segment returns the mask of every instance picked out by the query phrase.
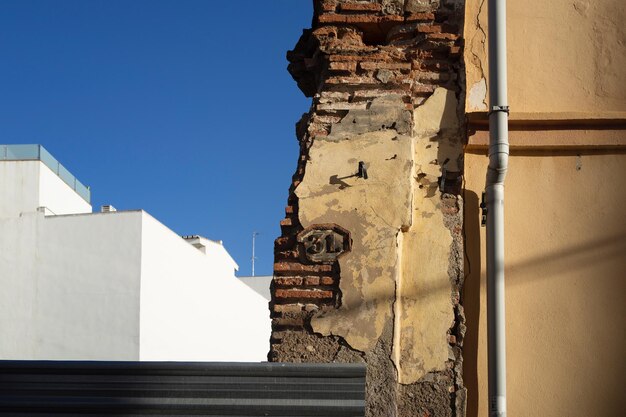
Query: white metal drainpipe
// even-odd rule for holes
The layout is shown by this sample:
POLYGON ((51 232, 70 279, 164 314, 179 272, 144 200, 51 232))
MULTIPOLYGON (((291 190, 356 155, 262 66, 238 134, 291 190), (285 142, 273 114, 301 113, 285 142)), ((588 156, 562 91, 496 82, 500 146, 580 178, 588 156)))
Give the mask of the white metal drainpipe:
POLYGON ((489 118, 490 139, 489 144, 489 165, 487 174, 485 199, 487 222, 487 300, 488 346, 489 416, 506 417, 506 355, 505 332, 505 288, 504 265, 504 182, 507 170, 509 150, 508 134, 507 75, 506 52, 506 0, 489 0, 488 7, 489 100, 490 111, 489 118))

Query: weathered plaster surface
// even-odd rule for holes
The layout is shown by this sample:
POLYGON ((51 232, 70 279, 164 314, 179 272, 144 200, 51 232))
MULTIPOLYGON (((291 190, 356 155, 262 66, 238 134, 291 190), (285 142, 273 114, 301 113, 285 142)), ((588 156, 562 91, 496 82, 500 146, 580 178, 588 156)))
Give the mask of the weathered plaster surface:
POLYGON ((396 311, 398 325, 393 357, 398 371, 399 382, 406 384, 414 383, 430 371, 443 371, 449 358, 447 331, 454 325, 454 314, 451 299, 451 288, 448 270, 452 239, 450 232, 445 226, 439 195, 439 178, 441 174, 441 165, 447 158, 446 168, 458 170, 457 162, 462 149, 458 136, 457 102, 454 92, 439 87, 427 101, 414 112, 415 127, 414 180, 417 185, 413 197, 411 226, 402 236, 401 270, 396 311))
MULTIPOLYGON (((543 0, 507 2, 507 44, 509 96, 509 104, 512 112, 575 112, 622 111, 626 109, 626 33, 626 3, 622 0, 608 0, 598 1, 582 0, 547 2, 543 0)), ((465 106, 468 111, 482 110, 476 104, 472 89, 488 76, 487 46, 487 0, 482 0, 466 1, 464 36, 467 42, 464 54, 466 69, 466 84, 469 88, 465 106)))
POLYGON ((321 334, 342 336, 351 347, 366 352, 373 349, 386 324, 394 317, 394 336, 393 357, 401 383, 413 383, 431 371, 444 370, 449 356, 447 333, 454 321, 448 266, 452 237, 445 226, 440 204, 439 181, 444 161, 447 170, 458 171, 462 146, 458 138, 457 100, 453 91, 438 87, 428 100, 413 112, 414 125, 411 136, 399 134, 397 130, 387 128, 393 118, 404 117, 404 103, 393 99, 379 101, 370 107, 369 119, 364 109, 352 110, 342 120, 352 126, 352 120, 360 117, 368 119, 354 125, 384 130, 373 131, 349 135, 347 128, 340 128, 325 139, 317 138, 309 151, 306 174, 295 192, 300 200, 300 220, 304 228, 317 223, 336 223, 352 231, 353 251, 340 258, 342 306, 312 318, 311 325, 314 331, 321 334), (365 162, 369 176, 367 180, 355 176, 359 161, 365 162))
POLYGON ((295 192, 300 200, 300 221, 304 227, 318 223, 336 223, 350 230, 353 238, 353 247, 351 252, 340 258, 342 306, 310 320, 314 331, 326 335, 334 334, 342 336, 353 348, 363 351, 371 350, 382 333, 385 324, 391 317, 399 258, 396 247, 396 235, 403 226, 408 226, 410 220, 411 140, 410 136, 400 135, 394 130, 384 130, 356 135, 348 140, 316 140, 309 151, 306 176, 295 192), (356 173, 359 161, 364 161, 368 172, 368 180, 351 175, 356 173))

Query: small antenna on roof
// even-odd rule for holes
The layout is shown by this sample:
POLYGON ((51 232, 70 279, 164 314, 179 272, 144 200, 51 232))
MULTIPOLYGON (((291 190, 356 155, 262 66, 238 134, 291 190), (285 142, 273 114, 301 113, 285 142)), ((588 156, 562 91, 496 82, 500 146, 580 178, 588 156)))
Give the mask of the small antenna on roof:
POLYGON ((259 233, 255 231, 254 231, 252 235, 252 259, 251 257, 252 265, 252 276, 255 276, 255 258, 256 260, 255 253, 255 244, 256 236, 260 234, 259 233))

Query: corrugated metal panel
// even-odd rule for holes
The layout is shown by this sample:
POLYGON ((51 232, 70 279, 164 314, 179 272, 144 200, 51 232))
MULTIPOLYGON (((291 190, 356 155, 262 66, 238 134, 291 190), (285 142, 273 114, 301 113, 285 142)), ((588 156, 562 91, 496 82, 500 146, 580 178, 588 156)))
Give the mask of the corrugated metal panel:
POLYGON ((365 400, 365 366, 360 364, 316 364, 128 362, 42 361, 0 361, 0 414, 33 415, 75 414, 84 416, 121 415, 129 416, 142 415, 275 416, 364 416, 365 400))

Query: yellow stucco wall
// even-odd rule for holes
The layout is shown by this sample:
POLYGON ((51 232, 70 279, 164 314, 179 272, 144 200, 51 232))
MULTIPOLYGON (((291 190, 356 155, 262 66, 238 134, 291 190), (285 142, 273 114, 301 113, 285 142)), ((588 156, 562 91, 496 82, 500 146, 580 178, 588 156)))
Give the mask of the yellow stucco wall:
MULTIPOLYGON (((623 379, 626 374, 626 334, 624 326, 626 315, 626 183, 626 153, 617 151, 612 154, 597 152, 578 156, 576 152, 515 154, 511 157, 505 197, 507 360, 508 415, 519 417, 538 415, 552 417, 624 416, 626 411, 623 395, 623 379)), ((484 186, 487 158, 482 154, 467 153, 465 157, 466 192, 465 197, 465 218, 467 270, 464 299, 468 327, 464 350, 464 379, 468 389, 468 417, 487 416, 487 379, 485 265, 485 229, 480 227, 479 199, 484 186)))
MULTIPOLYGON (((622 0, 526 0, 507 2, 509 104, 512 112, 609 112, 626 110, 626 2, 622 0)), ((487 0, 467 0, 466 7, 465 37, 466 41, 465 58, 467 73, 467 93, 466 107, 468 111, 487 110, 487 105, 485 80, 487 76, 487 0)))

